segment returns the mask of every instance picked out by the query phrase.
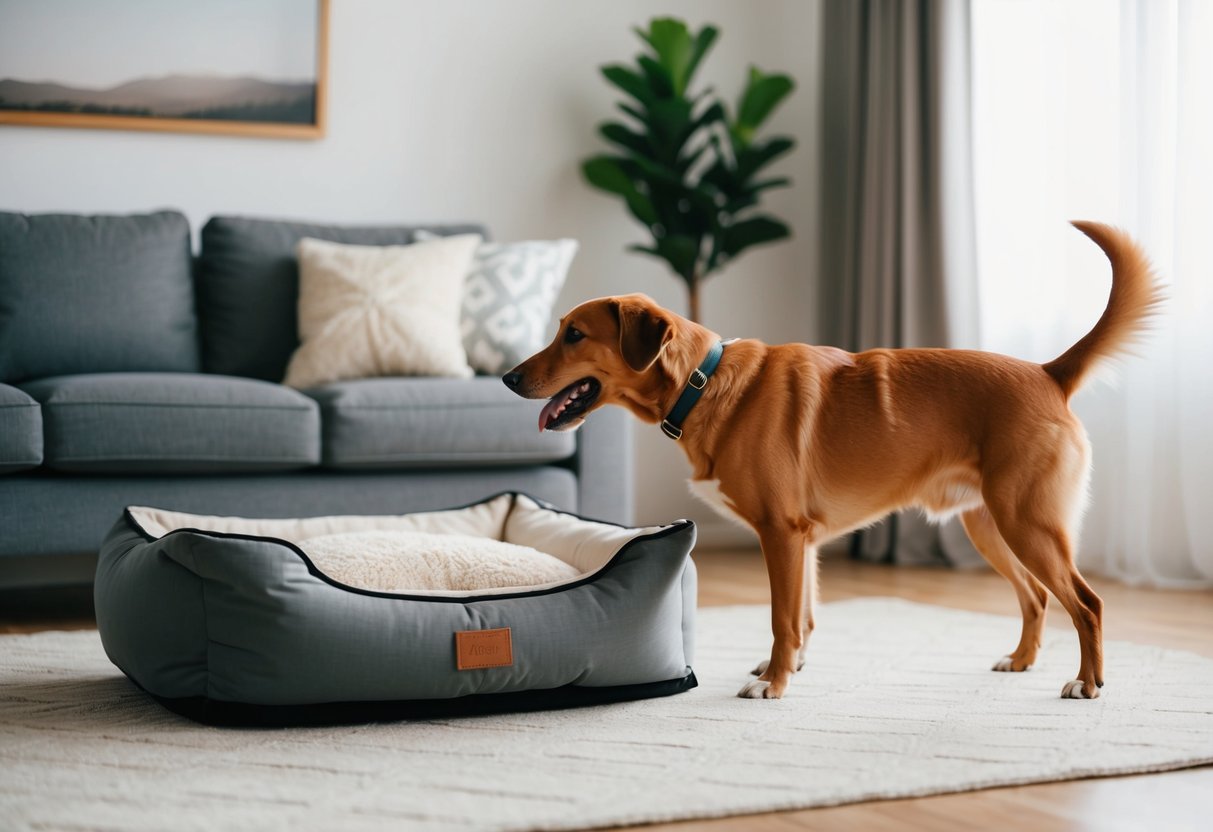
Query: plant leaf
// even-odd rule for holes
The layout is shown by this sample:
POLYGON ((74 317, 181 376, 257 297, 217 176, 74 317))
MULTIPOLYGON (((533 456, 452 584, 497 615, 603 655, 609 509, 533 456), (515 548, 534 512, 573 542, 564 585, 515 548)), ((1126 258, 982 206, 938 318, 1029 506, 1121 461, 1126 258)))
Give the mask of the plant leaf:
POLYGON ((771 179, 763 180, 747 184, 743 186, 744 192, 749 195, 753 196, 762 191, 774 188, 785 187, 791 185, 791 179, 786 177, 778 177, 771 179))
POLYGON ((784 177, 742 185, 737 194, 727 200, 722 209, 727 213, 734 215, 758 203, 760 193, 768 189, 787 186, 791 184, 791 179, 784 177))
POLYGON ((647 227, 660 223, 660 219, 651 201, 638 191, 634 191, 625 196, 625 201, 630 211, 634 217, 647 227))
POLYGON ((710 147, 710 143, 704 142, 688 153, 684 150, 680 155, 677 164, 678 169, 684 176, 688 173, 703 156, 703 155, 710 147))
POLYGON ((689 85, 700 63, 713 44, 720 32, 715 26, 705 25, 696 36, 686 70, 684 82, 684 88, 689 85))
POLYGON ((722 229, 720 240, 720 253, 729 258, 734 257, 743 250, 752 246, 776 241, 790 236, 790 230, 786 224, 769 216, 760 215, 733 224, 722 229))
POLYGON ((616 105, 618 109, 635 119, 643 125, 647 124, 647 117, 644 112, 625 102, 617 102, 616 105))
POLYGON ((691 123, 691 104, 683 98, 670 98, 654 101, 648 109, 649 117, 650 140, 660 159, 669 165, 674 163, 688 135, 688 128, 691 123))
POLYGON ((655 246, 659 256, 666 260, 674 271, 688 280, 695 274, 695 268, 699 253, 699 243, 697 239, 688 235, 672 234, 655 241, 655 246))
POLYGON ((655 162, 643 155, 633 155, 628 158, 628 162, 634 167, 633 178, 644 180, 651 185, 671 185, 680 189, 685 185, 680 171, 676 168, 671 168, 655 162))
POLYGON ((699 130, 719 122, 723 123, 725 119, 725 111, 719 102, 714 102, 704 109, 702 113, 693 119, 685 129, 684 142, 689 139, 699 130))
POLYGON ((582 172, 588 182, 599 189, 623 197, 631 213, 646 226, 651 226, 659 222, 659 218, 651 200, 639 191, 633 179, 625 169, 625 160, 607 156, 596 156, 584 162, 582 166, 582 172))
POLYGON ((648 33, 636 30, 656 53, 657 61, 666 71, 670 80, 673 94, 681 97, 685 92, 689 78, 688 72, 694 53, 694 42, 684 21, 672 18, 656 18, 650 21, 648 33))
POLYGON ((751 67, 746 86, 739 103, 735 129, 741 139, 743 145, 749 144, 755 130, 760 126, 783 99, 793 91, 795 85, 789 76, 781 74, 764 74, 755 67, 751 67))
POLYGON ((668 69, 647 55, 639 55, 636 60, 642 69, 648 85, 657 98, 669 98, 675 95, 675 89, 674 82, 668 69))
POLYGON ((606 122, 599 126, 599 133, 607 140, 625 149, 642 156, 649 156, 652 152, 648 140, 643 136, 618 123, 606 122))
POLYGON ((739 151, 736 162, 736 177, 743 183, 756 174, 759 170, 795 147, 795 142, 789 137, 773 137, 762 143, 754 143, 739 151))
POLYGON ((600 71, 606 80, 647 107, 655 100, 655 96, 647 81, 643 76, 624 66, 617 64, 603 66, 600 71))
POLYGON ((617 159, 607 156, 595 156, 585 161, 582 166, 583 174, 588 182, 595 187, 610 193, 625 195, 635 190, 634 184, 621 167, 617 159))

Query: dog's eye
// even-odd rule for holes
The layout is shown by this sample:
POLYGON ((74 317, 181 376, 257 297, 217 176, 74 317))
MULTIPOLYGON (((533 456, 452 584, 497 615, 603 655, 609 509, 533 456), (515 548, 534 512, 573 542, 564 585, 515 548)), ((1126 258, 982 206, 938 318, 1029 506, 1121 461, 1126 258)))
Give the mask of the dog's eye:
POLYGON ((565 343, 575 343, 585 338, 584 333, 574 327, 571 326, 566 329, 564 339, 565 343))

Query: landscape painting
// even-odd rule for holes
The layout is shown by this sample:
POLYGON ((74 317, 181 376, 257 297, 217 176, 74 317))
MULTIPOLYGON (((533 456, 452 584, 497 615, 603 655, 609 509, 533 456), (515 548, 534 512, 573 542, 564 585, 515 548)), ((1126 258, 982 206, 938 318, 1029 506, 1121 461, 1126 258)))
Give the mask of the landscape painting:
POLYGON ((208 0, 204 2, 166 2, 162 0, 0 0, 0 124, 218 133, 293 138, 318 138, 324 133, 326 44, 328 0, 208 0))

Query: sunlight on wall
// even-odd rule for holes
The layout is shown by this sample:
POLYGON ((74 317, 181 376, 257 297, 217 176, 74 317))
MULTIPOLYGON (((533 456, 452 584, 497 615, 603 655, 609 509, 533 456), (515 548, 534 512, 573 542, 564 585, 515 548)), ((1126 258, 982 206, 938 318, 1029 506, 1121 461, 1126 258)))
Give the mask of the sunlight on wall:
POLYGON ((1213 223, 1213 99, 1209 86, 1213 73, 1213 4, 1203 0, 987 0, 973 5, 974 155, 982 341, 983 347, 1041 362, 1055 357, 1092 327, 1108 301, 1109 267, 1101 252, 1063 222, 1071 218, 1102 220, 1127 228, 1150 256, 1168 297, 1146 338, 1115 369, 1116 389, 1094 384, 1073 399, 1073 408, 1087 428, 1093 449, 1093 480, 1079 561, 1127 581, 1174 587, 1213 586, 1213 516, 1207 509, 1213 485, 1213 437, 1207 427, 1213 408, 1212 256, 1208 242, 1213 223))
POLYGON ((1095 247, 1067 224, 1072 218, 1124 223, 1120 194, 1119 20, 1105 0, 989 0, 973 5, 973 94, 978 263, 981 286, 982 347, 1040 362, 1055 357, 1091 327, 1103 309, 1109 286, 1106 261, 1095 247))

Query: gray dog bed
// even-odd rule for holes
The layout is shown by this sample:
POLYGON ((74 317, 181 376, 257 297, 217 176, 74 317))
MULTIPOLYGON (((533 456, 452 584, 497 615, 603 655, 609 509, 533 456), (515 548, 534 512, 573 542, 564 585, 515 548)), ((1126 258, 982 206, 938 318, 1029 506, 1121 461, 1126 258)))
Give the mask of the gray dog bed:
POLYGON ((690 554, 696 533, 692 522, 636 529, 582 519, 518 494, 502 494, 465 508, 405 515, 269 519, 200 516, 144 507, 129 507, 103 543, 95 587, 96 613, 103 645, 110 659, 138 685, 174 712, 211 724, 260 725, 320 724, 567 707, 675 694, 697 685, 691 668, 696 581, 690 554), (463 592, 438 590, 386 592, 348 586, 323 573, 307 554, 307 540, 337 533, 392 532, 469 535, 532 547, 576 568, 570 579, 538 585, 463 592))

